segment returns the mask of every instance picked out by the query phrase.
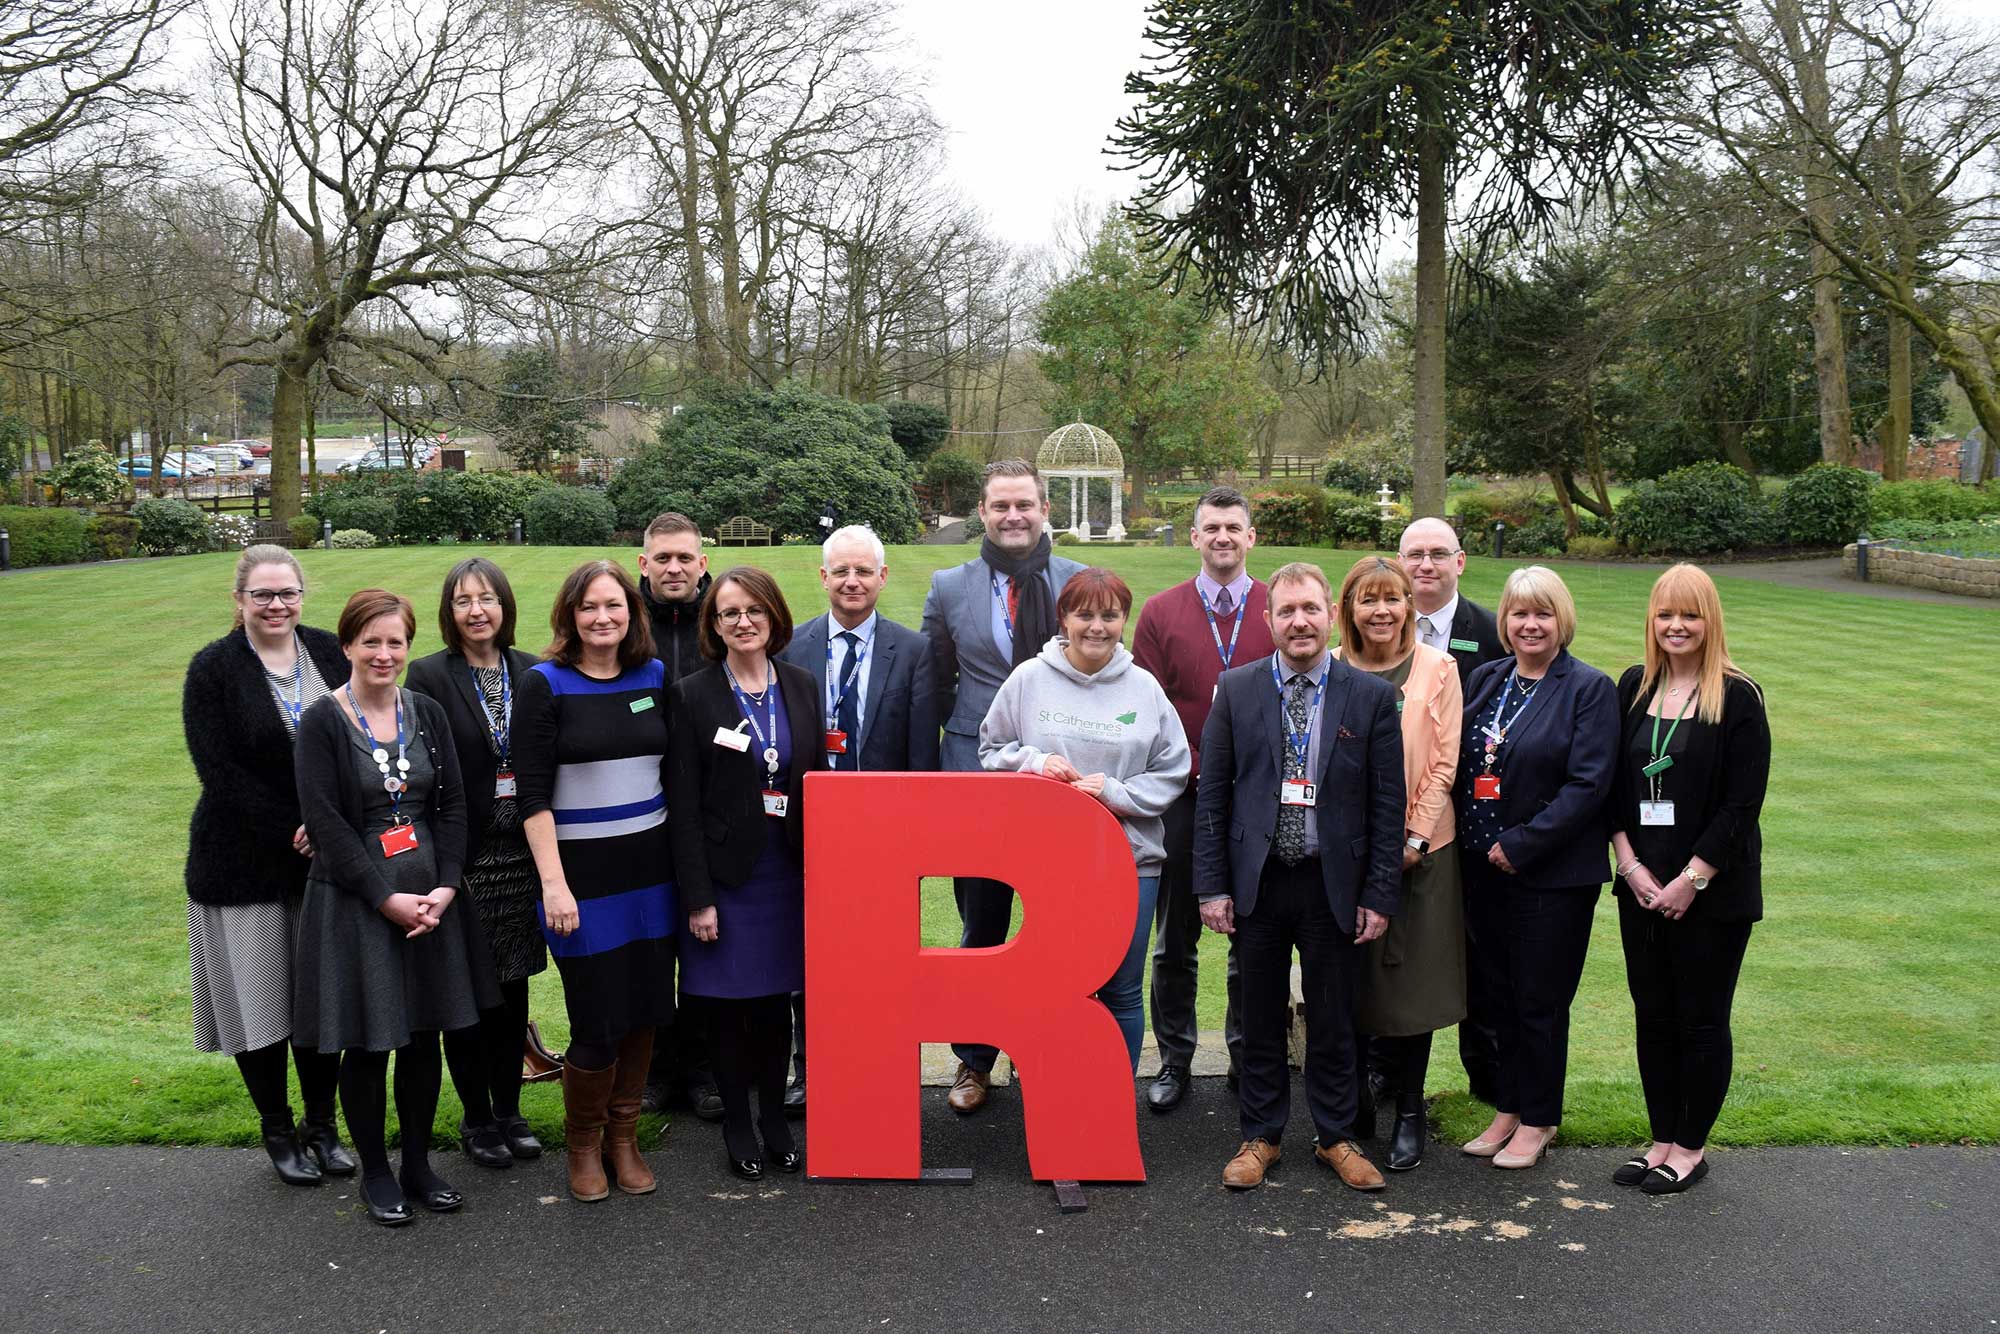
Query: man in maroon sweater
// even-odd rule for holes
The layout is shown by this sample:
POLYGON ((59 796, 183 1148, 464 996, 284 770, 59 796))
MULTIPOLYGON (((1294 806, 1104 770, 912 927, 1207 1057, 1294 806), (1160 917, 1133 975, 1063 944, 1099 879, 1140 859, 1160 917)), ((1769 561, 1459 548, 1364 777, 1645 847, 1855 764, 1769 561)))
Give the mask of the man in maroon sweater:
MULTIPOLYGON (((1164 1113, 1178 1105, 1185 1093, 1198 1033, 1195 1005, 1201 919, 1193 891, 1192 858, 1196 780, 1200 764, 1199 741, 1221 672, 1275 652, 1265 613, 1268 589, 1248 575, 1245 558, 1256 542, 1247 499, 1234 488, 1218 486, 1203 494, 1194 513, 1190 540, 1202 559, 1198 575, 1144 602, 1133 637, 1133 658, 1159 681, 1179 715, 1194 754, 1188 787, 1165 815, 1166 863, 1161 876, 1151 989, 1151 1017, 1163 1067, 1146 1095, 1151 1110, 1164 1113)), ((1241 1044, 1235 939, 1232 935, 1226 976, 1227 1006, 1224 1031, 1233 1085, 1241 1044)))

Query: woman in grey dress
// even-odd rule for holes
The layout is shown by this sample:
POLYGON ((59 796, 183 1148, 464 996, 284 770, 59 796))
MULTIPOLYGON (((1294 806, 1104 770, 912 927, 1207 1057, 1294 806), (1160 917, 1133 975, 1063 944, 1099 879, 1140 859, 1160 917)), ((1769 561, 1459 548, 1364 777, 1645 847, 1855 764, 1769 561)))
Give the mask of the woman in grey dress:
POLYGON ((324 1175, 351 1175, 356 1165, 337 1140, 334 1107, 339 1055, 320 1053, 293 1025, 293 957, 309 854, 299 809, 294 771, 294 736, 304 711, 349 676, 334 634, 300 624, 306 582, 296 559, 282 547, 260 544, 246 548, 234 572, 235 625, 230 633, 204 647, 191 661, 184 686, 183 713, 187 745, 201 787, 190 822, 186 871, 191 993, 196 1048, 233 1055, 261 1120, 263 1143, 281 1180, 295 1185, 318 1185, 324 1175), (287 1085, 289 1045, 303 1096, 305 1117, 295 1129, 287 1085))
POLYGON ((315 853, 301 917, 294 1012, 297 1031, 326 1052, 342 1052, 341 1101, 363 1170, 362 1196, 372 1218, 390 1226, 411 1220, 410 1196, 435 1213, 459 1208, 463 1197, 432 1170, 427 1155, 442 1077, 438 1035, 477 1046, 479 1012, 500 1002, 484 937, 471 906, 456 907, 465 843, 465 805, 455 752, 442 708, 430 697, 397 688, 415 626, 410 603, 396 594, 370 589, 354 594, 339 620, 339 640, 353 672, 346 687, 310 708, 301 724, 297 764, 300 802, 315 853), (386 1076, 390 1052, 396 1052, 395 1097, 403 1148, 400 1173, 391 1175, 385 1144, 386 1076))

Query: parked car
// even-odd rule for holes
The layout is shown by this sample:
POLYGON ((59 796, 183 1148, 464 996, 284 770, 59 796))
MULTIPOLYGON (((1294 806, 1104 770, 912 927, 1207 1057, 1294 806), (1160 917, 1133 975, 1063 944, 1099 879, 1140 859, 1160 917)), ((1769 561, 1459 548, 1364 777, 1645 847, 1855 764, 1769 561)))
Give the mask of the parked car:
POLYGON ((248 470, 255 466, 255 457, 246 449, 233 445, 207 446, 197 452, 213 461, 219 470, 232 472, 248 470))
POLYGON ((372 470, 404 470, 422 466, 422 460, 408 461, 400 447, 391 448, 385 457, 382 448, 378 447, 366 453, 348 459, 338 464, 336 472, 349 473, 372 470))
MULTIPOLYGON (((183 477, 212 477, 217 474, 214 462, 198 454, 169 455, 163 460, 160 472, 161 479, 179 479, 183 477)), ((153 476, 151 458, 142 457, 130 460, 121 459, 116 466, 120 473, 132 478, 149 478, 153 476)))
POLYGON ((250 439, 239 439, 225 442, 228 447, 241 449, 247 452, 254 458, 267 458, 272 450, 269 442, 250 439))

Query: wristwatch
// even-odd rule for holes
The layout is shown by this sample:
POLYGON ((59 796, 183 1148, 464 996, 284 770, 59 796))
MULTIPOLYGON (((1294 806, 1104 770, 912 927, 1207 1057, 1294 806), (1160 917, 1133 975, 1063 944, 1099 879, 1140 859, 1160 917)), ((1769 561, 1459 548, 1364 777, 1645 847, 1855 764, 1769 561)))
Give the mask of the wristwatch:
POLYGON ((1428 840, 1421 837, 1412 835, 1406 841, 1406 846, 1415 851, 1421 856, 1427 855, 1430 846, 1428 840))
POLYGON ((1692 886, 1697 893, 1706 889, 1710 883, 1711 877, 1698 874, 1691 864, 1683 868, 1682 875, 1692 886))

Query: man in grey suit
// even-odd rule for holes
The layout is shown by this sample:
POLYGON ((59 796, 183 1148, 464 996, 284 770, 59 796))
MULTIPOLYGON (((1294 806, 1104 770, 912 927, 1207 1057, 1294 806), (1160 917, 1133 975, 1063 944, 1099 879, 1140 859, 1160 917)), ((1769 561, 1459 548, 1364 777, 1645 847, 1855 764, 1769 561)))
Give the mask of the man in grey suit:
POLYGON ((1332 619, 1332 588, 1320 567, 1300 562, 1283 566, 1270 576, 1267 614, 1277 653, 1222 673, 1203 733, 1194 840, 1194 890, 1205 925, 1237 938, 1244 1041, 1239 1080, 1240 1148, 1225 1169, 1222 1182, 1232 1189, 1251 1189, 1277 1161, 1289 1109, 1288 1032, 1292 951, 1299 950, 1305 1000, 1307 1051, 1303 1076, 1316 1137, 1315 1156, 1355 1190, 1380 1190, 1384 1178, 1351 1141, 1357 1102, 1352 991, 1365 959, 1360 947, 1381 935, 1400 904, 1405 788, 1396 688, 1332 658, 1327 649, 1332 619))
MULTIPOLYGON (((935 771, 939 764, 939 724, 931 649, 924 635, 879 615, 875 608, 888 577, 885 549, 872 529, 858 525, 838 529, 825 540, 820 575, 830 610, 800 625, 778 659, 806 668, 819 681, 825 706, 828 767, 837 771, 935 771)), ((803 995, 793 996, 795 1071, 784 1102, 789 1113, 805 1111, 804 1015, 803 995)))
MULTIPOLYGON (((977 559, 935 573, 924 607, 921 627, 932 649, 937 678, 938 712, 945 718, 940 763, 945 771, 982 772, 977 746, 980 726, 1000 687, 1016 666, 1033 659, 1057 629, 1054 605, 1068 579, 1084 566, 1051 554, 1046 486, 1035 466, 1023 459, 1004 459, 986 466, 978 512, 986 533, 977 559)), ((988 947, 1005 943, 1011 922, 1013 894, 1006 884, 963 876, 953 885, 962 923, 961 947, 988 947)), ((985 1105, 996 1048, 974 1044, 954 1044, 960 1063, 948 1101, 955 1112, 971 1114, 985 1105)))

